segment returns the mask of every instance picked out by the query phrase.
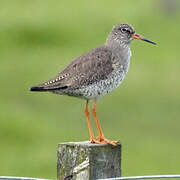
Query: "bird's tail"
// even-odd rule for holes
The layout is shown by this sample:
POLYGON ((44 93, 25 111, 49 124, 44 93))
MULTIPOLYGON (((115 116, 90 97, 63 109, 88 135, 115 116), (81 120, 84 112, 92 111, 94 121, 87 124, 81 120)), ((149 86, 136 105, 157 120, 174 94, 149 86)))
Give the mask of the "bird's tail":
POLYGON ((30 88, 30 91, 40 91, 38 92, 47 91, 60 90, 64 90, 68 88, 68 86, 54 87, 43 86, 39 85, 41 86, 34 86, 30 88))
POLYGON ((47 89, 46 89, 42 86, 34 86, 30 88, 30 91, 47 91, 47 89))

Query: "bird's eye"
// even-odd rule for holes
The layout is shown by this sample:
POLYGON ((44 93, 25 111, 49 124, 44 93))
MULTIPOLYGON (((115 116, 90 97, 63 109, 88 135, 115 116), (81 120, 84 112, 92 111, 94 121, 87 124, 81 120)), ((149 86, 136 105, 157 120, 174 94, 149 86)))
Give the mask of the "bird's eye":
POLYGON ((125 28, 123 28, 122 27, 121 32, 130 34, 130 30, 125 28))

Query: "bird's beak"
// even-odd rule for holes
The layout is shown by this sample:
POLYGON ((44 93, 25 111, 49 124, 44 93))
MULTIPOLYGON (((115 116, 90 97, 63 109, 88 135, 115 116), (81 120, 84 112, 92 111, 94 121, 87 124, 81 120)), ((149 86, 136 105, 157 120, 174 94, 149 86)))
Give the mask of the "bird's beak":
POLYGON ((153 44, 156 45, 156 43, 143 37, 144 36, 140 36, 139 34, 134 33, 130 36, 134 39, 137 39, 145 41, 153 44))

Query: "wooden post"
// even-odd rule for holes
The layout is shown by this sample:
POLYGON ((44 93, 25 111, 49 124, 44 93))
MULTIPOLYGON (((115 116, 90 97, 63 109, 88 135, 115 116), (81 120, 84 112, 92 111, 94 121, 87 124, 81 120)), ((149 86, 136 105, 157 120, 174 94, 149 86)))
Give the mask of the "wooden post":
POLYGON ((74 142, 62 143, 58 145, 57 156, 58 156, 57 167, 57 179, 60 180, 95 180, 103 178, 121 177, 121 145, 119 144, 115 146, 109 145, 101 145, 93 144, 89 142, 85 141, 87 142, 74 142))

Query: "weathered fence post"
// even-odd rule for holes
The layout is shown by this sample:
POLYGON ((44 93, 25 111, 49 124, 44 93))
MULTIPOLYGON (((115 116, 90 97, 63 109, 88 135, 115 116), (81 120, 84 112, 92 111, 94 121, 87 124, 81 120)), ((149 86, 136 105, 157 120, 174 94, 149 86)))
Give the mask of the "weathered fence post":
POLYGON ((115 146, 109 145, 101 145, 93 144, 89 142, 85 141, 87 142, 74 142, 62 143, 58 145, 57 156, 58 156, 57 167, 57 179, 60 180, 96 180, 101 178, 120 177, 121 175, 121 145, 119 144, 115 146))

